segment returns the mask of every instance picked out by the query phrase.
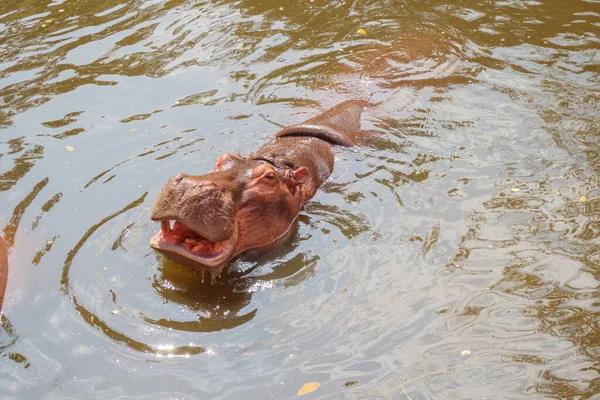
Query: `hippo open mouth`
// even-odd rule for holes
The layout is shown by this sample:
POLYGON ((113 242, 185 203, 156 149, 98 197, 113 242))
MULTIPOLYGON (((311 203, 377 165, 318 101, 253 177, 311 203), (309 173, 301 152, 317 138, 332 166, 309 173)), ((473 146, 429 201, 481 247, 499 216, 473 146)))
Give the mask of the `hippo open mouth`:
POLYGON ((221 265, 232 256, 237 240, 237 229, 234 229, 234 234, 229 239, 215 242, 197 233, 179 221, 175 221, 171 227, 171 220, 161 220, 161 229, 158 233, 154 235, 149 244, 153 248, 182 264, 194 267, 200 264, 210 267, 216 267, 221 265))

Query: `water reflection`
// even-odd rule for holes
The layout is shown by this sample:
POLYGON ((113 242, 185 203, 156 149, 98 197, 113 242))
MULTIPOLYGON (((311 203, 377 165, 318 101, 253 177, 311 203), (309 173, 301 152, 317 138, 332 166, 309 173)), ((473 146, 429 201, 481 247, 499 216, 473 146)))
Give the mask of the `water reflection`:
MULTIPOLYGON (((228 271, 212 283, 209 278, 205 280, 201 273, 178 265, 161 256, 160 276, 155 276, 152 285, 156 292, 166 302, 172 302, 196 313, 194 320, 185 321, 168 318, 154 319, 144 316, 143 320, 148 323, 166 328, 191 332, 216 332, 235 328, 251 321, 259 310, 251 306, 252 296, 255 292, 273 288, 278 281, 284 281, 286 285, 299 283, 308 276, 307 272, 314 266, 316 259, 309 259, 303 253, 289 259, 281 258, 276 268, 270 274, 260 270, 268 259, 266 256, 260 257, 246 256, 242 259, 252 267, 245 269, 228 271)), ((293 243, 278 251, 282 257, 295 247, 293 243)))

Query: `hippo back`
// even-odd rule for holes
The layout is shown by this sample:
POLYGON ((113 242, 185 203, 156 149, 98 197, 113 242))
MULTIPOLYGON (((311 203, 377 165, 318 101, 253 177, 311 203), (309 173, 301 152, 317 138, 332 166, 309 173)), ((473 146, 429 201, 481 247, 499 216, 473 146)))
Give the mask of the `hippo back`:
POLYGON ((349 147, 357 144, 362 133, 361 126, 361 116, 363 111, 371 105, 367 101, 357 100, 350 100, 339 104, 319 115, 299 124, 290 126, 283 129, 275 135, 278 138, 293 136, 314 137, 328 142, 334 145, 344 146, 349 147))

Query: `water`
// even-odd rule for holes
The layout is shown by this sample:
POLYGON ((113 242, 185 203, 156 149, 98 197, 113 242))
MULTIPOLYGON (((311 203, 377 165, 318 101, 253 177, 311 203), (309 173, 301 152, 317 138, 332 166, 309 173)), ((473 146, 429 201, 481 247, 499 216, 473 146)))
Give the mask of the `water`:
POLYGON ((10 248, 10 273, 0 332, 0 398, 289 399, 307 382, 320 382, 320 387, 305 398, 375 399, 434 398, 589 398, 599 393, 600 352, 600 177, 600 4, 596 1, 310 1, 294 3, 262 1, 30 1, 0 3, 0 224, 10 248), (218 155, 238 149, 245 155, 264 144, 282 126, 299 122, 351 97, 382 103, 365 126, 381 133, 365 147, 337 150, 335 173, 300 214, 296 238, 281 249, 257 259, 239 258, 214 286, 190 270, 167 261, 146 245, 159 226, 149 220, 149 209, 161 186, 177 172, 206 173, 218 155))

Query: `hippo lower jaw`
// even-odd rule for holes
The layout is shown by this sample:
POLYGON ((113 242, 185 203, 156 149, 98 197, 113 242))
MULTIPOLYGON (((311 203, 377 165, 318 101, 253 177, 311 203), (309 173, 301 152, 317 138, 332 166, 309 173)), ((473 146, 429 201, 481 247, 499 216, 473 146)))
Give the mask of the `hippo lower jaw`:
POLYGON ((208 267, 214 268, 222 266, 233 257, 237 241, 237 224, 234 229, 234 234, 230 238, 220 242, 213 242, 193 231, 181 223, 176 220, 171 228, 171 221, 167 220, 161 220, 161 230, 151 238, 149 245, 153 248, 179 263, 194 268, 198 268, 202 269, 208 267))

